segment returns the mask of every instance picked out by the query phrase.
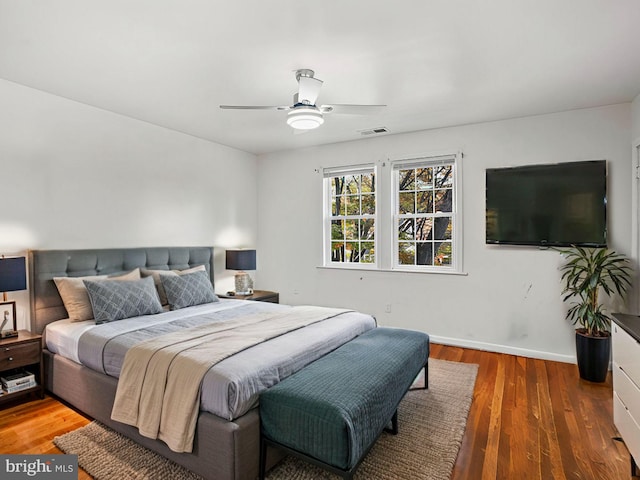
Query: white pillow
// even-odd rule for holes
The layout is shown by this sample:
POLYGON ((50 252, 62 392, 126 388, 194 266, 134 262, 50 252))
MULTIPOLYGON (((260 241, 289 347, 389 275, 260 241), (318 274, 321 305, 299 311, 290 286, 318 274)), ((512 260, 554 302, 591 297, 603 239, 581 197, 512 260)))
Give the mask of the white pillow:
POLYGON ((187 274, 199 271, 206 271, 205 265, 200 265, 198 266, 183 270, 153 270, 141 269, 142 276, 145 277, 152 276, 162 305, 165 306, 169 304, 165 290, 161 280, 161 275, 175 276, 187 274))
POLYGON ((135 280, 141 278, 140 269, 136 269, 120 276, 110 277, 106 275, 75 277, 54 277, 54 281, 67 311, 68 315, 72 322, 76 322, 93 319, 93 312, 90 300, 85 286, 83 280, 135 280))

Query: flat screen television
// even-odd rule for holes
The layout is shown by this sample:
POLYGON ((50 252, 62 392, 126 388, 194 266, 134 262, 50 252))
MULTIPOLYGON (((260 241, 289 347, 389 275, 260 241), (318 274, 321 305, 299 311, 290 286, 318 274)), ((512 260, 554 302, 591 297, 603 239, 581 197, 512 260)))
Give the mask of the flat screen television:
POLYGON ((501 168, 486 169, 486 244, 496 244, 545 246, 564 246, 577 245, 591 247, 607 246, 606 207, 607 202, 606 193, 606 160, 600 160, 501 168))

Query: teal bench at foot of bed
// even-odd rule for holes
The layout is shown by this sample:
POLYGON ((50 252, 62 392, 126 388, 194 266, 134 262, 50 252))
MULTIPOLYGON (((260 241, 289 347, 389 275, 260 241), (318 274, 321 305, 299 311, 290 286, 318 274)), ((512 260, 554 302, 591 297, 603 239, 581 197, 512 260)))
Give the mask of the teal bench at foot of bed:
POLYGON ((397 433, 397 407, 421 369, 425 369, 425 389, 428 384, 429 335, 416 331, 379 327, 363 334, 314 362, 260 395, 261 436, 260 479, 264 479, 267 446, 272 445, 320 466, 347 479, 351 478, 359 465, 384 429, 392 422, 392 433, 397 433))

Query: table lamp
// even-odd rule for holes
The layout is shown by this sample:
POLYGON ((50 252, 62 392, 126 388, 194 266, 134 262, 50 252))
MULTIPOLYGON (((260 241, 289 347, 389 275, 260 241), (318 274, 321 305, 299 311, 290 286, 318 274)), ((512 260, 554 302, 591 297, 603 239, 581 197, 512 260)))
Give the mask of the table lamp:
POLYGON ((2 302, 0 302, 0 316, 1 320, 0 329, 0 338, 6 338, 19 336, 16 327, 16 301, 7 301, 7 292, 24 290, 27 288, 26 281, 25 257, 17 257, 5 258, 3 255, 0 259, 0 290, 3 294, 2 302), (12 329, 8 330, 4 330, 5 326, 11 319, 12 323, 12 329), (7 308, 12 306, 12 311, 7 308))
POLYGON ((256 250, 226 250, 226 269, 231 270, 237 270, 235 277, 235 293, 238 295, 248 295, 252 293, 253 287, 253 282, 250 276, 244 270, 256 270, 256 250))

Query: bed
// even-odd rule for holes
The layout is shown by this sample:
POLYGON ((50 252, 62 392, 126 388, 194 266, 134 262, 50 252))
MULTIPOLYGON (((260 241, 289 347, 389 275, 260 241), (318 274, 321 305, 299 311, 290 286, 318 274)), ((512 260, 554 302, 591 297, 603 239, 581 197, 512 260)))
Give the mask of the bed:
MULTIPOLYGON (((92 320, 71 322, 53 278, 99 277, 127 274, 137 269, 179 271, 202 269, 213 284, 213 247, 158 247, 141 248, 86 250, 38 250, 29 252, 31 311, 31 331, 44 334, 45 388, 84 413, 145 446, 206 478, 228 480, 254 479, 258 474, 259 452, 259 419, 257 405, 258 393, 367 330, 375 327, 375 321, 371 316, 356 312, 344 312, 276 336, 270 340, 252 345, 222 360, 207 371, 200 390, 200 403, 191 453, 175 452, 163 442, 140 435, 136 427, 112 420, 111 415, 124 356, 134 343, 158 332, 171 335, 198 326, 208 318, 216 322, 248 318, 263 315, 291 315, 296 307, 258 302, 219 299, 210 303, 98 324, 92 320)), ((278 461, 277 453, 273 452, 268 464, 278 461)))

